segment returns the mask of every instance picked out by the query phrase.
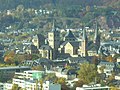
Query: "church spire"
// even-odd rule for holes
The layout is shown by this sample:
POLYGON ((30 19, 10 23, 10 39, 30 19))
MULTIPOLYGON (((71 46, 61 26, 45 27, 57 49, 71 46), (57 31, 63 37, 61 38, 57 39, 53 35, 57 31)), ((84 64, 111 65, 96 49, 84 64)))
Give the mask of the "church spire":
POLYGON ((96 48, 97 54, 100 46, 100 34, 98 32, 98 25, 97 20, 95 26, 95 30, 94 43, 96 48))
POLYGON ((84 28, 83 31, 83 38, 81 39, 86 40, 87 39, 86 32, 86 28, 84 28))
POLYGON ((55 28, 55 21, 53 19, 52 30, 53 31, 57 30, 55 28))
POLYGON ((87 56, 87 37, 86 32, 86 28, 83 29, 83 34, 81 46, 81 56, 83 57, 87 56))
POLYGON ((98 24, 96 20, 95 31, 95 35, 94 40, 96 40, 98 36, 98 24))

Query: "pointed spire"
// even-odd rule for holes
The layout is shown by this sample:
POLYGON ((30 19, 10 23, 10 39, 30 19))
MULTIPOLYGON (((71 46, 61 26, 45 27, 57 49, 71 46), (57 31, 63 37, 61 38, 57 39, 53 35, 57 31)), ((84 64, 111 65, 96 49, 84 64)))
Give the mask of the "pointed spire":
POLYGON ((53 31, 57 30, 55 28, 55 21, 53 19, 52 30, 53 31))
POLYGON ((98 36, 98 24, 96 20, 95 31, 95 35, 94 39, 96 40, 98 36))
POLYGON ((86 29, 84 27, 83 32, 83 38, 81 39, 86 40, 86 36, 87 38, 86 33, 86 29))

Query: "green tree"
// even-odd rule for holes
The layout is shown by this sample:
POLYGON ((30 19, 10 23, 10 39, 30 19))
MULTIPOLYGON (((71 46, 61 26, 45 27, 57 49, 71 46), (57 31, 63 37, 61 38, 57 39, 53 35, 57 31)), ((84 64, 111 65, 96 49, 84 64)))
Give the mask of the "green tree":
POLYGON ((0 71, 0 82, 4 82, 5 80, 3 78, 3 71, 0 71))
POLYGON ((13 85, 11 90, 20 90, 20 87, 19 89, 18 84, 13 84, 13 85))
POLYGON ((80 81, 76 81, 72 89, 73 90, 75 90, 77 86, 78 87, 82 87, 84 83, 83 81, 79 80, 80 81))
POLYGON ((37 60, 35 59, 41 58, 41 55, 39 54, 31 54, 32 60, 37 60))
POLYGON ((57 79, 56 75, 54 73, 51 73, 47 74, 47 76, 45 78, 46 81, 51 81, 55 82, 57 79))
POLYGON ((88 84, 95 81, 95 78, 98 78, 98 74, 96 68, 94 64, 85 63, 81 65, 80 66, 80 70, 78 72, 79 76, 78 74, 78 78, 86 84, 88 84))
POLYGON ((110 86, 114 86, 112 82, 114 79, 115 81, 115 72, 111 72, 113 73, 108 77, 107 82, 108 85, 110 86))

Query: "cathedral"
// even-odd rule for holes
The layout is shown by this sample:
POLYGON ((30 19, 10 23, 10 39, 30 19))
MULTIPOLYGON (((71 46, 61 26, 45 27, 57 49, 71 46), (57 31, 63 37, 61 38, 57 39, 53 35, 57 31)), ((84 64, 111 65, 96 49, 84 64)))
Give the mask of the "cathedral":
POLYGON ((55 28, 53 23, 52 29, 48 34, 47 39, 45 39, 43 35, 39 34, 33 37, 32 42, 34 46, 36 46, 38 51, 41 56, 41 57, 46 58, 51 60, 59 58, 77 57, 79 57, 94 56, 98 55, 98 50, 100 46, 100 34, 99 34, 97 26, 96 27, 94 36, 94 40, 89 40, 86 33, 86 29, 83 29, 82 34, 82 38, 81 40, 77 40, 77 39, 71 30, 68 30, 66 34, 63 38, 63 40, 61 40, 60 33, 60 31, 55 28))

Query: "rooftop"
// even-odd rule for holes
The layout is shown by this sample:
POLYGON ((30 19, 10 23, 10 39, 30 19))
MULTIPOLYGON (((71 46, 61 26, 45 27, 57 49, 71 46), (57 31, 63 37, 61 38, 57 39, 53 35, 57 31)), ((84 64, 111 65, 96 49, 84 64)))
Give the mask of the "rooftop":
POLYGON ((24 68, 30 69, 30 67, 28 66, 14 66, 12 67, 1 67, 0 70, 9 69, 26 69, 24 68))
POLYGON ((65 36, 65 38, 75 38, 75 37, 71 30, 69 30, 65 36))

